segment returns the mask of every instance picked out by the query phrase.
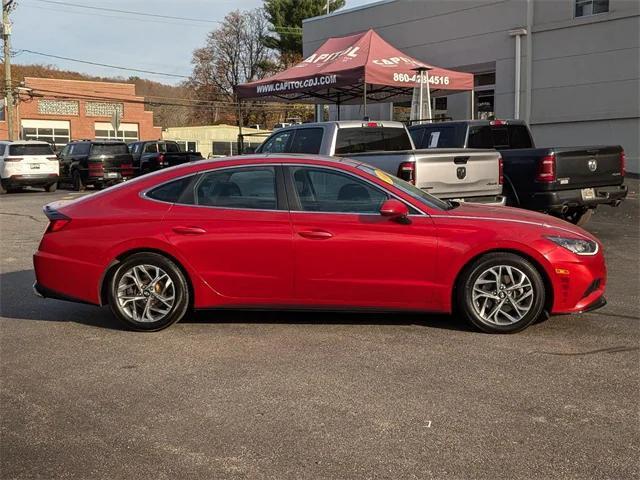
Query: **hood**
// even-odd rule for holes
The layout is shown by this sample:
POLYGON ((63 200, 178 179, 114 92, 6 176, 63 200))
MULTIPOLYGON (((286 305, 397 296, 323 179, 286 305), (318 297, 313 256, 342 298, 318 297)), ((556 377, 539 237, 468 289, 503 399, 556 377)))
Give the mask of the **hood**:
POLYGON ((500 221, 534 225, 544 228, 549 229, 548 233, 552 235, 554 230, 560 234, 570 234, 592 240, 597 241, 595 237, 583 229, 563 220, 546 214, 518 208, 499 206, 492 206, 469 203, 463 203, 451 210, 447 211, 447 216, 454 216, 464 218, 472 218, 480 220, 500 221))

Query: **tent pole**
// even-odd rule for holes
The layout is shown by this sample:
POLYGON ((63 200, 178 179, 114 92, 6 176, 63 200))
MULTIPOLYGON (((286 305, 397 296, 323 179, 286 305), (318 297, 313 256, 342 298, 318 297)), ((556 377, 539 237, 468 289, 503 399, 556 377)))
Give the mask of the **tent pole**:
POLYGON ((432 115, 431 100, 429 82, 428 75, 428 71, 425 71, 426 94, 427 111, 427 115, 428 121, 430 124, 432 121, 432 115))
POLYGON ((364 117, 367 117, 367 84, 365 79, 364 86, 364 100, 363 104, 364 110, 364 117))
POLYGON ((238 154, 242 154, 243 152, 243 146, 242 123, 242 116, 241 101, 239 97, 238 100, 238 139, 237 146, 238 154))

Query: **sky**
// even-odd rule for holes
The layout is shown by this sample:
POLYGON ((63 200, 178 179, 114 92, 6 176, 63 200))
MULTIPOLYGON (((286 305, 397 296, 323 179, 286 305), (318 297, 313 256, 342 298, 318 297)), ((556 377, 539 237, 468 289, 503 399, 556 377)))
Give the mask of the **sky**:
MULTIPOLYGON (((190 63, 192 51, 204 45, 207 33, 216 27, 216 21, 221 21, 228 12, 237 9, 245 10, 261 7, 261 0, 56 0, 52 3, 44 0, 16 0, 18 7, 11 13, 13 64, 45 64, 98 76, 123 77, 134 75, 170 84, 179 83, 183 78, 123 71, 51 58, 24 51, 29 50, 58 56, 183 76, 189 76, 191 69, 190 63), (108 8, 203 20, 197 21, 155 18, 111 12, 97 11, 60 4, 55 1, 80 5, 108 8)), ((374 0, 347 0, 345 9, 370 3, 374 0)))

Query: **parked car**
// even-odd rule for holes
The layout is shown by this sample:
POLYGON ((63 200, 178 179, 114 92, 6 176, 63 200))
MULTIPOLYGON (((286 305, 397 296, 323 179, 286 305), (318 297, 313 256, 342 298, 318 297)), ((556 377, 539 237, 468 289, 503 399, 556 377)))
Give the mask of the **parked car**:
POLYGON ((50 223, 34 256, 36 291, 42 296, 100 305, 109 304, 115 316, 135 330, 160 330, 183 318, 188 309, 235 308, 360 309, 450 312, 454 309, 483 331, 501 333, 520 331, 546 313, 578 313, 604 305, 606 271, 601 244, 585 230, 549 216, 514 208, 445 202, 381 170, 354 160, 302 155, 274 154, 195 162, 139 178, 69 203, 51 203, 44 208, 50 223))
POLYGON ((71 142, 65 146, 59 155, 61 182, 71 183, 75 191, 82 191, 88 186, 93 186, 98 189, 117 183, 132 177, 133 173, 131 155, 128 150, 125 142, 117 141, 80 140, 71 142))
POLYGON ((579 225, 585 225, 598 205, 618 206, 627 194, 627 187, 623 184, 625 172, 625 156, 621 146, 555 147, 536 148, 530 130, 525 122, 516 120, 494 121, 470 120, 415 125, 409 128, 414 141, 420 148, 444 147, 451 148, 495 148, 500 151, 504 162, 505 194, 510 205, 549 213, 579 225))
POLYGON ((502 194, 501 161, 497 151, 459 149, 415 150, 412 140, 405 126, 399 122, 339 121, 302 124, 280 129, 265 140, 255 153, 302 153, 346 157, 362 161, 413 183, 421 189, 444 199, 501 205, 506 202, 502 194))
POLYGON ((59 174, 58 160, 50 144, 45 141, 0 141, 0 193, 4 194, 8 191, 26 186, 42 187, 49 192, 56 191, 59 174))
POLYGON ((185 152, 181 151, 177 142, 168 140, 164 141, 142 141, 130 143, 128 147, 133 159, 133 167, 136 175, 140 175, 188 162, 202 159, 200 152, 185 152))

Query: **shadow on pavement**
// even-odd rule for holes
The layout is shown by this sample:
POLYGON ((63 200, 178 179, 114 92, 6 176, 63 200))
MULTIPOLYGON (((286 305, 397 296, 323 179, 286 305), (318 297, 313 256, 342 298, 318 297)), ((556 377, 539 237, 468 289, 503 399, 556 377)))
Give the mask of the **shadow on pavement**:
MULTIPOLYGON (((471 331, 467 323, 454 317, 446 315, 432 315, 417 313, 338 312, 320 311, 302 312, 298 311, 220 310, 208 310, 190 313, 181 323, 262 323, 285 324, 329 324, 418 325, 448 330, 471 331)), ((43 299, 34 294, 32 288, 35 278, 33 269, 0 274, 0 317, 21 320, 30 320, 64 322, 73 322, 96 327, 123 330, 121 324, 111 313, 108 307, 100 307, 51 299, 43 299)))

